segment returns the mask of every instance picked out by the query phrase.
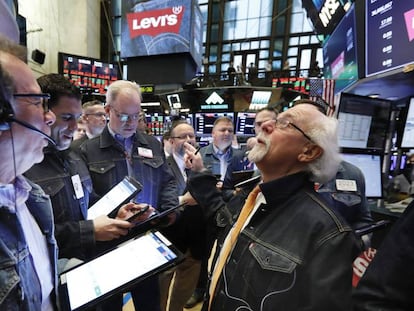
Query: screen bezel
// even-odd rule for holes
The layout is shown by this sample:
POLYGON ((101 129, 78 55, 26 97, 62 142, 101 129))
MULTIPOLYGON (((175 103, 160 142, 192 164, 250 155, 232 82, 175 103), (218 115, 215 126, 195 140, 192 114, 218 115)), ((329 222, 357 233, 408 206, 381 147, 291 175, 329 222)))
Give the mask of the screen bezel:
POLYGON ((117 293, 122 293, 132 286, 150 277, 168 269, 176 265, 184 259, 184 256, 163 234, 156 230, 152 230, 150 231, 136 236, 112 248, 77 266, 71 268, 63 272, 59 276, 59 290, 61 306, 63 310, 74 311, 87 310, 92 307, 117 293), (134 241, 147 234, 151 234, 151 233, 156 235, 162 243, 172 251, 177 257, 148 272, 122 285, 117 287, 110 291, 90 301, 75 309, 71 309, 69 299, 67 283, 64 281, 66 280, 64 276, 71 271, 85 265, 98 258, 104 255, 114 251, 134 241), (160 234, 162 238, 159 237, 160 234))
MULTIPOLYGON (((339 147, 343 149, 358 149, 365 150, 368 152, 380 152, 384 150, 386 142, 389 129, 390 118, 392 110, 392 101, 384 99, 376 98, 372 98, 367 96, 363 96, 347 93, 342 92, 340 98, 340 102, 338 108, 337 118, 338 120, 338 139, 339 147), (385 127, 381 146, 368 146, 368 141, 366 146, 362 147, 358 146, 341 145, 339 134, 340 125, 341 119, 341 113, 346 113, 344 106, 348 100, 354 100, 358 102, 362 105, 370 105, 380 107, 382 112, 385 108, 387 109, 386 114, 387 114, 385 127)), ((371 134, 369 131, 367 139, 369 140, 371 134)), ((373 115, 370 116, 374 117, 373 115)))
MULTIPOLYGON (((410 97, 408 102, 405 108, 402 109, 402 116, 400 117, 401 123, 402 124, 401 129, 400 137, 398 140, 397 139, 399 148, 404 149, 414 149, 414 141, 412 145, 408 144, 404 144, 404 137, 408 136, 407 130, 408 132, 407 125, 407 120, 411 109, 413 116, 414 117, 414 97, 410 97)), ((413 129, 414 131, 414 127, 413 125, 413 129)), ((414 122, 414 118, 413 118, 413 119, 414 122)))

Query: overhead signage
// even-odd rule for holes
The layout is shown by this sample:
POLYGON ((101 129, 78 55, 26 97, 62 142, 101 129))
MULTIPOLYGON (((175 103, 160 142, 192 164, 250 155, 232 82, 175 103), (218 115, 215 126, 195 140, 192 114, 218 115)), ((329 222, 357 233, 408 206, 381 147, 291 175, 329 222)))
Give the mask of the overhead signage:
POLYGON ((402 67, 414 62, 414 5, 413 1, 379 0, 375 1, 369 0, 366 4, 366 75, 369 76, 402 67))

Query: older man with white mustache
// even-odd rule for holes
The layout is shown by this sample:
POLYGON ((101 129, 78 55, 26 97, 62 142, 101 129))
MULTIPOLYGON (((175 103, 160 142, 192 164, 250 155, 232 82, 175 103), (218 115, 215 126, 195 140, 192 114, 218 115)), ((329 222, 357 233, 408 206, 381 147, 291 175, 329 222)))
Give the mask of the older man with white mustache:
POLYGON ((324 115, 309 104, 301 104, 261 123, 256 143, 249 153, 249 159, 255 162, 262 175, 262 181, 250 194, 248 198, 237 196, 226 205, 214 188, 215 180, 204 168, 200 157, 193 146, 187 144, 187 162, 194 172, 189 182, 189 191, 202 207, 205 215, 213 224, 216 219, 223 220, 216 215, 229 215, 228 211, 241 211, 236 215, 227 217, 228 225, 219 241, 216 255, 212 267, 212 277, 204 306, 204 310, 275 310, 276 306, 278 310, 351 310, 351 298, 352 262, 357 250, 357 245, 351 229, 341 218, 337 216, 314 189, 314 182, 325 182, 335 175, 340 160, 336 135, 337 121, 324 115))

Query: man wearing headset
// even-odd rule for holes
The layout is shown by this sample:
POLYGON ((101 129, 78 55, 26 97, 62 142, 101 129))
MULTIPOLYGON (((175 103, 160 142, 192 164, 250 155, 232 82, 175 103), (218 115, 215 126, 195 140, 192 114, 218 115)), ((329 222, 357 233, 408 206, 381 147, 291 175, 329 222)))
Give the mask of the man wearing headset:
POLYGON ((48 143, 47 137, 50 133, 50 126, 56 121, 53 113, 49 112, 45 100, 46 94, 42 94, 40 88, 26 62, 26 50, 12 43, 3 37, 0 37, 0 195, 0 260, 0 310, 56 310, 56 292, 57 280, 56 265, 57 251, 50 200, 38 186, 26 180, 22 175, 26 171, 34 164, 43 160, 43 149, 48 143))

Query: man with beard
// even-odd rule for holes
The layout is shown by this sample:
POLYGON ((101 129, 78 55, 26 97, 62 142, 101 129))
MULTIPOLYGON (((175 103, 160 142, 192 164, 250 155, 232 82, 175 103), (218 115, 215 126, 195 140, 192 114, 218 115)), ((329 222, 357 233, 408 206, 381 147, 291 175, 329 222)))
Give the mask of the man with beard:
MULTIPOLYGON (((356 242, 351 229, 324 202, 314 188, 314 182, 323 182, 332 178, 336 173, 340 159, 338 151, 335 119, 325 116, 308 103, 296 106, 261 124, 261 130, 257 137, 257 142, 249 154, 249 159, 255 162, 261 172, 263 181, 251 192, 234 223, 230 218, 227 232, 219 241, 207 298, 204 305, 204 310, 274 310, 276 305, 278 310, 351 310, 352 262, 356 252, 356 242)), ((195 154, 195 148, 186 143, 186 162, 196 172, 189 180, 189 191, 202 207, 206 218, 212 218, 226 207, 214 186, 215 178, 205 170, 200 156, 195 154)), ((236 195, 227 205, 242 204, 236 195)))
MULTIPOLYGON (((237 149, 231 147, 234 135, 234 126, 232 120, 228 117, 218 117, 213 124, 212 135, 213 140, 211 144, 200 149, 200 154, 203 160, 204 166, 212 172, 218 179, 217 185, 221 190, 221 194, 226 202, 231 199, 234 193, 232 178, 233 171, 239 171, 248 169, 250 163, 245 156, 244 151, 237 149)), ((211 231, 207 230, 207 246, 206 255, 202 263, 200 278, 198 282, 196 290, 186 305, 186 308, 190 308, 202 300, 206 289, 208 259, 216 237, 216 230, 211 231)), ((208 229, 214 229, 213 226, 208 229)))

